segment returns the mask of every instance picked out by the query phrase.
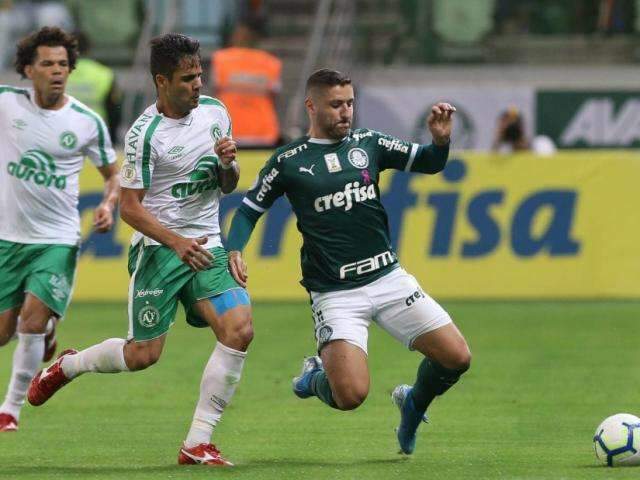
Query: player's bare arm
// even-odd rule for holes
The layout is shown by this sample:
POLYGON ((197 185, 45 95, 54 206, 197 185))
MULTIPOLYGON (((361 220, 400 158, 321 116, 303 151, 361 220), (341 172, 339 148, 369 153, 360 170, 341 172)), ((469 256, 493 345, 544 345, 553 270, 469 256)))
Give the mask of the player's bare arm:
POLYGON ((220 168, 218 168, 221 191, 226 194, 231 192, 236 188, 239 178, 239 168, 236 162, 237 148, 236 142, 229 137, 225 136, 217 140, 214 147, 214 151, 220 160, 220 168))
POLYGON ((114 222, 113 216, 113 212, 117 204, 120 190, 118 169, 115 163, 101 167, 97 167, 104 180, 104 187, 103 198, 101 202, 94 211, 93 224, 95 231, 102 233, 109 231, 112 227, 114 222))
POLYGON ((452 129, 452 116, 456 109, 448 103, 441 102, 432 106, 430 115, 427 120, 427 124, 433 138, 433 142, 437 145, 445 145, 449 143, 452 129))
POLYGON ((120 204, 120 215, 124 221, 137 231, 165 245, 174 250, 180 259, 195 271, 203 270, 209 267, 214 255, 202 246, 207 242, 207 238, 199 238, 195 239, 185 238, 165 227, 141 204, 147 190, 122 188, 120 204))

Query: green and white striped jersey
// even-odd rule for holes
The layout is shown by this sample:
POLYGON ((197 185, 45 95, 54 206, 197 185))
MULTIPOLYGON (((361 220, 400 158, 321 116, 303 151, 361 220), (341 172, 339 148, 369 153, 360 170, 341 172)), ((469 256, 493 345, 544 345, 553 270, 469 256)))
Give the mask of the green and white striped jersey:
POLYGON ((78 244, 80 239, 80 225, 78 209, 79 175, 86 155, 95 166, 105 166, 115 162, 116 158, 106 126, 97 114, 71 96, 67 96, 67 103, 59 110, 42 109, 34 102, 34 90, 0 85, 0 239, 19 243, 78 244))
MULTIPOLYGON (((218 217, 220 193, 218 179, 218 158, 214 152, 214 142, 223 135, 231 136, 231 121, 224 104, 213 98, 201 95, 199 105, 182 119, 167 118, 159 112, 155 104, 148 107, 134 123, 127 133, 124 146, 125 160, 121 170, 121 187, 147 190, 142 204, 165 227, 187 238, 208 237, 207 248, 222 246, 218 217)), ((131 241, 134 245, 143 237, 146 245, 158 243, 136 231, 131 241)))

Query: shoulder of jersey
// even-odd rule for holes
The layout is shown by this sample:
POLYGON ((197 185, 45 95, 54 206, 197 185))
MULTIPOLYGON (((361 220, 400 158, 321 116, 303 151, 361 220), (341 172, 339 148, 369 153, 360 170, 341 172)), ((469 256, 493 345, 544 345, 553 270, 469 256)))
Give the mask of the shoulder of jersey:
POLYGON ((208 106, 212 106, 221 108, 225 110, 227 110, 227 109, 223 102, 222 102, 216 98, 209 96, 204 95, 200 95, 199 100, 199 107, 202 106, 206 107, 208 106))
POLYGON ((81 114, 86 115, 94 119, 101 118, 97 113, 85 104, 80 101, 72 96, 67 94, 68 98, 71 103, 71 109, 81 114))
POLYGON ((23 88, 16 87, 9 85, 0 84, 0 99, 4 97, 7 98, 11 96, 18 96, 22 95, 28 98, 30 95, 28 90, 23 88))
POLYGON ((365 128, 360 128, 352 131, 350 135, 354 140, 359 141, 365 140, 367 139, 376 137, 381 135, 381 133, 374 130, 369 129, 365 128))
POLYGON ((153 121, 154 117, 158 117, 162 118, 162 116, 157 114, 153 109, 154 105, 150 105, 134 120, 129 128, 129 132, 136 127, 139 130, 143 130, 147 128, 153 121))
POLYGON ((271 158, 274 159, 278 163, 282 163, 286 161, 295 157, 308 148, 308 137, 304 136, 276 149, 271 158))

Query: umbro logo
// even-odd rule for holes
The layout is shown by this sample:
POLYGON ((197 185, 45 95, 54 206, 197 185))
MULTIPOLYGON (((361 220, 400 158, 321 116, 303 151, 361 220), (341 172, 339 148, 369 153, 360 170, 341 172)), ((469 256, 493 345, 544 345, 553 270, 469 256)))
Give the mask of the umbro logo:
POLYGON ((310 168, 306 168, 301 166, 299 168, 299 172, 308 173, 313 176, 314 176, 313 168, 315 167, 315 164, 312 164, 310 168))
POLYGON ((183 151, 185 147, 183 146, 179 146, 179 145, 171 148, 168 152, 169 155, 176 156, 183 152, 183 151))

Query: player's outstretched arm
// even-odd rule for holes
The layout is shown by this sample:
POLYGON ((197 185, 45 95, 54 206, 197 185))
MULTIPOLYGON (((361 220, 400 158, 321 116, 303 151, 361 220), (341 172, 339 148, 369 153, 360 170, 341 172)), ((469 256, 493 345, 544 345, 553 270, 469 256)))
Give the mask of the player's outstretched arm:
POLYGON ((93 227, 97 232, 102 233, 109 231, 112 227, 114 223, 113 212, 117 204, 120 190, 118 166, 114 163, 105 166, 97 167, 104 180, 104 187, 103 198, 101 202, 94 211, 93 220, 93 227))
POLYGON ((242 258, 241 252, 248 242, 257 222, 261 215, 261 213, 254 210, 243 204, 242 204, 234 216, 229 233, 226 246, 229 253, 229 268, 231 273, 234 278, 241 286, 245 287, 248 279, 247 268, 246 264, 242 258))
POLYGON ((180 259, 195 271, 207 269, 210 265, 214 255, 202 246, 207 242, 207 238, 199 238, 195 239, 185 238, 165 227, 141 204, 147 190, 122 188, 120 207, 121 218, 139 232, 174 250, 180 259))
POLYGON ((237 150, 237 146, 235 141, 229 137, 225 136, 217 140, 214 146, 214 151, 220 160, 219 169, 218 169, 221 191, 226 194, 231 192, 236 188, 239 178, 239 168, 236 161, 237 150))
POLYGON ((433 143, 429 145, 421 145, 417 147, 416 153, 414 159, 409 166, 408 170, 414 172, 432 174, 438 173, 445 168, 448 157, 453 120, 452 118, 453 114, 456 110, 453 106, 447 103, 439 103, 431 107, 431 112, 427 120, 427 124, 433 139, 433 143))

